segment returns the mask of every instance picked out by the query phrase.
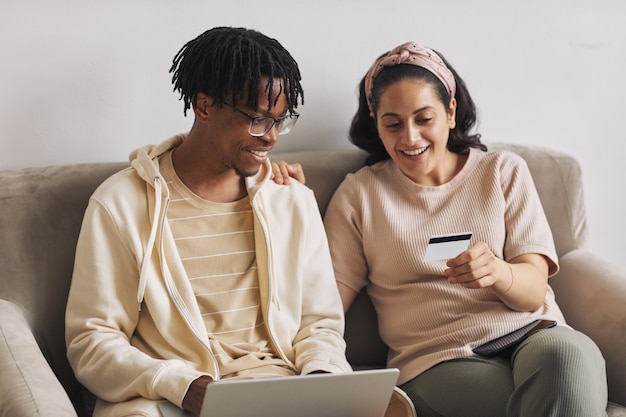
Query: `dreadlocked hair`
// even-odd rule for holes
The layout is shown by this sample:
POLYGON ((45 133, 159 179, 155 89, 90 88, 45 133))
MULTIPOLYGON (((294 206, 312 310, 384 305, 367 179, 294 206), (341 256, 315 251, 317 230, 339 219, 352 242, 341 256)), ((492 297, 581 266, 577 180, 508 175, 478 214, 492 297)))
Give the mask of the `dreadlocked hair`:
POLYGON ((277 101, 281 93, 285 94, 289 112, 294 113, 299 99, 303 104, 303 91, 300 83, 301 77, 297 63, 285 48, 276 40, 268 37, 257 31, 244 28, 216 27, 207 31, 185 44, 175 56, 169 72, 173 74, 172 79, 174 90, 180 92, 180 98, 184 103, 184 115, 194 105, 198 93, 202 92, 214 99, 215 105, 222 106, 226 101, 233 105, 244 99, 246 107, 257 110, 261 87, 267 95, 270 109, 277 101), (275 91, 273 79, 281 79, 282 83, 279 91, 275 91), (268 80, 265 86, 261 85, 263 76, 267 76, 268 80))

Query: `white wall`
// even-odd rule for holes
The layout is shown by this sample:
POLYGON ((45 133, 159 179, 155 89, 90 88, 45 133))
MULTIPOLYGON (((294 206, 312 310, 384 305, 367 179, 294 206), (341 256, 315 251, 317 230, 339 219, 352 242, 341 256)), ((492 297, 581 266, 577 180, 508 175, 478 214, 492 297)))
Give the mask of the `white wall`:
POLYGON ((0 0, 0 169, 80 162, 125 160, 130 150, 147 143, 155 143, 190 126, 192 119, 183 117, 182 104, 171 90, 169 68, 172 57, 185 42, 217 24, 252 27, 278 39, 301 64, 306 105, 300 109, 303 116, 293 133, 283 138, 277 150, 291 150, 350 147, 346 132, 356 105, 356 84, 377 55, 404 41, 415 40, 441 51, 464 77, 480 109, 483 140, 539 144, 572 153, 583 166, 593 248, 616 261, 626 248, 622 238, 626 231, 626 216, 622 215, 626 191, 623 172, 626 153, 626 122, 623 98, 626 91, 626 2, 622 0, 528 0, 521 2, 478 0, 459 1, 375 0, 231 0, 106 0, 0 0))

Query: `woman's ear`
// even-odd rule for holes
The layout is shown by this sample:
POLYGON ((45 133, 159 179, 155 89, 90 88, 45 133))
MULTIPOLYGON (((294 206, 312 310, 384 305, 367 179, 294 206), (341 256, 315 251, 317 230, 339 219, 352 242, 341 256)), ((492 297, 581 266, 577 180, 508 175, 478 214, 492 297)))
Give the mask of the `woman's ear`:
POLYGON ((449 129, 454 129, 456 126, 456 109, 457 103, 455 98, 452 98, 450 102, 450 108, 448 114, 449 129))

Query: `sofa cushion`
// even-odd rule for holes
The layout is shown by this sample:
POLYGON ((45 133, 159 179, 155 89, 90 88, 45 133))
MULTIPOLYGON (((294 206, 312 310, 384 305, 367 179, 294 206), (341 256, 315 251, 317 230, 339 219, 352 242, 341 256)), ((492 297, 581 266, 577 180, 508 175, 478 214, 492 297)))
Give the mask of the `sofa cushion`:
POLYGON ((14 304, 0 299, 0 353, 0 394, 1 414, 7 416, 17 416, 26 415, 34 417, 50 416, 48 417, 76 416, 73 406, 64 389, 47 363, 32 333, 29 325, 20 308, 14 304))

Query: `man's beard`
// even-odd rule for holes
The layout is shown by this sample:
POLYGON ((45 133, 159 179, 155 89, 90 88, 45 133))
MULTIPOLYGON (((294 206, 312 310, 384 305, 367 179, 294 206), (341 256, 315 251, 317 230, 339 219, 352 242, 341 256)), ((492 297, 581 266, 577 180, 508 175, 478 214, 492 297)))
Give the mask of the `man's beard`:
POLYGON ((255 175, 259 172, 260 168, 260 167, 255 170, 257 171, 252 172, 243 170, 238 167, 235 167, 234 169, 237 175, 238 175, 242 177, 251 177, 255 175))

